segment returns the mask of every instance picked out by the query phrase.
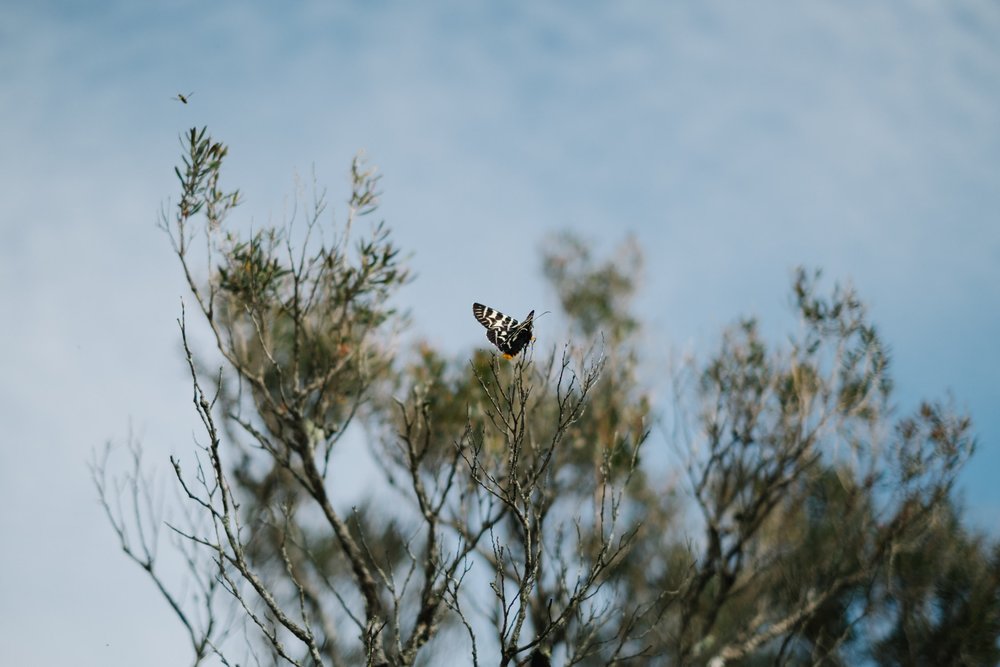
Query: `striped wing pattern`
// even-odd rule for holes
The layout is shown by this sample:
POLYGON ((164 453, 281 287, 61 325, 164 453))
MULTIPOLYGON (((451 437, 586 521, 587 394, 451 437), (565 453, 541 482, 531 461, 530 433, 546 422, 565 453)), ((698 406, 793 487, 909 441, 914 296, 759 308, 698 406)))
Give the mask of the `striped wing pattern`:
POLYGON ((505 358, 510 359, 517 355, 531 342, 534 310, 530 312, 523 323, 494 309, 479 303, 473 303, 473 313, 475 317, 487 330, 487 339, 498 348, 505 358))

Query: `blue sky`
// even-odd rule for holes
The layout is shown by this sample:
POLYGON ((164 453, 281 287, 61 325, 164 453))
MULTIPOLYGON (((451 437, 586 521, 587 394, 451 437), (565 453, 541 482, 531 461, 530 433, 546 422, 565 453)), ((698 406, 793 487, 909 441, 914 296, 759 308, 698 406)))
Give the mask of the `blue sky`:
POLYGON ((552 231, 570 228, 606 248, 634 233, 647 257, 640 306, 660 348, 704 350, 738 314, 758 314, 774 334, 794 325, 786 305, 792 267, 821 266, 829 278, 854 281, 892 347, 902 407, 949 393, 977 419, 981 450, 961 481, 973 521, 995 530, 1000 509, 1000 403, 995 385, 1000 356, 1000 9, 993 1, 953 2, 724 3, 720 2, 379 3, 4 3, 0 8, 0 292, 6 324, 0 331, 4 373, 0 388, 0 524, 5 546, 0 556, 0 662, 5 664, 176 665, 188 659, 180 628, 142 575, 120 555, 100 513, 84 463, 106 439, 123 440, 131 423, 164 474, 168 452, 188 453, 196 426, 174 325, 185 286, 166 239, 155 226, 158 209, 173 195, 179 133, 202 124, 232 148, 227 183, 244 191, 243 222, 280 221, 291 206, 295 173, 329 186, 332 203, 344 200, 350 157, 362 148, 383 173, 383 214, 412 258, 417 280, 401 295, 420 333, 459 355, 485 341, 468 308, 477 299, 514 313, 555 308, 539 274, 539 246, 552 231), (187 106, 170 98, 194 91, 187 106))

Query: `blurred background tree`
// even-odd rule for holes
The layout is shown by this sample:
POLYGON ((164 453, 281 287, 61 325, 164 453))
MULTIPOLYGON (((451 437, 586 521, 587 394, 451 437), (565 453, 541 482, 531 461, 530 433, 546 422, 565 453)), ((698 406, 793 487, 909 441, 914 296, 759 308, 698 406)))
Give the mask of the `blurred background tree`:
POLYGON ((185 135, 178 208, 162 221, 223 364, 211 369, 190 346, 185 312, 178 321, 203 431, 190 458, 171 460, 181 500, 176 519, 166 519, 136 442, 128 471, 110 477, 107 452, 93 463, 94 480, 124 553, 147 571, 190 636, 194 663, 332 665, 490 664, 509 665, 996 664, 1000 657, 1000 547, 963 526, 954 477, 976 448, 969 419, 944 402, 925 402, 910 416, 895 418, 889 355, 861 300, 850 287, 821 292, 818 274, 798 271, 791 291, 800 326, 783 345, 764 340, 755 321, 745 318, 723 334, 717 351, 702 362, 692 358, 670 373, 643 366, 644 350, 664 342, 646 339, 632 304, 641 276, 642 254, 632 239, 604 258, 571 233, 549 238, 542 254, 542 269, 562 308, 568 344, 533 346, 511 363, 480 349, 470 359, 422 343, 398 349, 408 320, 391 305, 410 275, 385 223, 376 221, 379 176, 359 159, 353 163, 346 217, 331 227, 322 191, 286 225, 243 234, 226 219, 241 199, 219 185, 227 148, 199 129, 185 135), (347 432, 366 442, 380 472, 364 501, 345 510, 339 491, 358 471, 331 463, 347 432), (167 529, 186 573, 180 584, 163 568, 158 536, 167 529), (655 409, 650 377, 669 377, 669 400, 655 409))

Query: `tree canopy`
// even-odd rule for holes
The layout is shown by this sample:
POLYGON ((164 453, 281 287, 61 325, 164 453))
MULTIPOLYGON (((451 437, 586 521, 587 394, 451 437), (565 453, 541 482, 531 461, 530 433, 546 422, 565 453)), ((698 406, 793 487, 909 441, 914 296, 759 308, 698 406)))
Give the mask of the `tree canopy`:
POLYGON ((784 341, 767 340, 754 319, 743 319, 722 333, 714 353, 657 371, 665 397, 649 386, 648 350, 668 343, 650 338, 632 305, 643 265, 639 244, 629 240, 607 257, 570 233, 553 236, 542 251, 541 270, 561 308, 566 340, 539 340, 511 362, 484 348, 469 352, 398 343, 409 324, 396 293, 412 279, 406 260, 378 213, 378 175, 361 160, 354 160, 344 222, 337 223, 322 192, 291 222, 247 231, 234 221, 241 195, 220 185, 227 148, 202 129, 184 135, 178 204, 160 220, 182 269, 197 317, 207 325, 223 365, 210 368, 188 338, 188 311, 179 314, 180 333, 202 431, 188 454, 171 460, 177 505, 161 514, 136 441, 130 466, 114 478, 108 449, 92 465, 100 497, 125 554, 146 570, 190 637, 193 664, 394 665, 727 665, 968 665, 1000 662, 1000 546, 963 525, 955 478, 976 448, 970 419, 946 401, 927 400, 912 414, 896 416, 890 355, 861 298, 848 286, 825 287, 819 273, 799 269, 791 284, 791 305, 799 323, 784 341), (354 438, 378 465, 364 498, 344 499, 340 490, 359 473, 333 455, 354 438), (162 564, 172 558, 185 570, 181 582, 162 564), (157 547, 165 530, 173 550, 157 547))

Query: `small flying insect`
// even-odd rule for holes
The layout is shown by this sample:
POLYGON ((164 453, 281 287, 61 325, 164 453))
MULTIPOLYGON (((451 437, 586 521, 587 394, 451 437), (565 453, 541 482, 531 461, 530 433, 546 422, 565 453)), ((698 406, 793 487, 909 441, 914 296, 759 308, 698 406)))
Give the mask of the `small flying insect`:
POLYGON ((191 92, 186 95, 178 93, 175 97, 171 98, 172 99, 177 100, 186 105, 188 104, 188 99, 194 94, 191 92))

